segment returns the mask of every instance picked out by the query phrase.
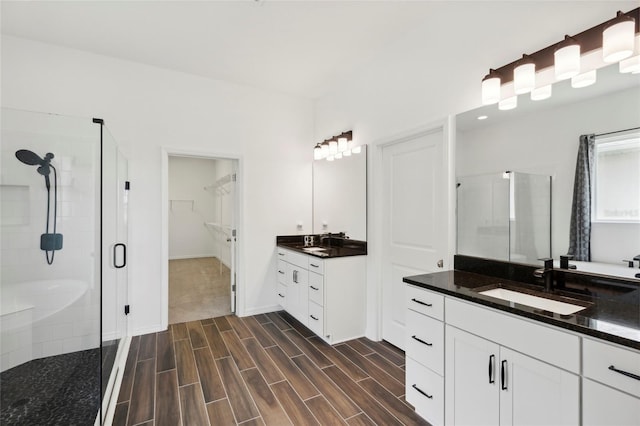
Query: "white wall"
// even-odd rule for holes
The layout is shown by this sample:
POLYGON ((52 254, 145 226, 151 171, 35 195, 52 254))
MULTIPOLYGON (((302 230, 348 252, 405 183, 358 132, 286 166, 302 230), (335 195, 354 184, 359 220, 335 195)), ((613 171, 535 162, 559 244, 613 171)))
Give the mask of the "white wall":
MULTIPOLYGON (((521 116, 500 124, 486 126, 472 131, 457 133, 457 155, 456 174, 464 176, 508 170, 548 175, 552 176, 552 254, 554 258, 567 253, 569 242, 569 228, 574 178, 579 136, 583 134, 608 132, 640 126, 640 100, 637 90, 625 90, 575 103, 568 104, 521 116), (616 114, 609 114, 613 109, 616 114)), ((628 237, 612 240, 606 234, 612 230, 605 231, 601 225, 595 223, 592 244, 593 261, 617 261, 638 255, 639 225, 628 225, 625 231, 628 237)), ((621 237, 619 232, 614 237, 621 237)))
POLYGON ((170 156, 168 164, 169 176, 169 259, 180 259, 216 256, 215 247, 215 230, 205 226, 205 222, 214 222, 216 205, 213 193, 204 188, 213 184, 216 179, 216 161, 210 159, 170 156))
MULTIPOLYGON (((369 144, 369 205, 368 238, 367 336, 378 338, 380 275, 379 230, 384 219, 373 209, 376 205, 375 178, 378 173, 378 143, 393 140, 394 135, 407 134, 412 130, 480 106, 480 85, 482 77, 492 68, 502 66, 520 57, 523 52, 534 52, 561 39, 564 34, 578 33, 614 15, 616 10, 630 10, 637 6, 633 1, 549 2, 532 1, 483 2, 434 2, 434 13, 443 17, 437 25, 428 25, 401 35, 397 41, 387 46, 386 51, 317 100, 315 140, 320 141, 344 129, 353 129, 354 144, 369 144)), ((455 211, 450 204, 452 218, 455 211)))
POLYGON ((273 256, 276 234, 295 234, 297 221, 304 222, 305 233, 311 230, 311 168, 313 140, 312 105, 310 101, 88 53, 5 36, 2 40, 2 106, 104 119, 129 161, 131 186, 130 203, 130 235, 129 244, 131 327, 134 334, 160 330, 162 322, 162 275, 161 174, 162 148, 208 152, 213 156, 241 158, 242 216, 239 226, 240 255, 238 307, 240 315, 274 309, 275 268, 273 256))

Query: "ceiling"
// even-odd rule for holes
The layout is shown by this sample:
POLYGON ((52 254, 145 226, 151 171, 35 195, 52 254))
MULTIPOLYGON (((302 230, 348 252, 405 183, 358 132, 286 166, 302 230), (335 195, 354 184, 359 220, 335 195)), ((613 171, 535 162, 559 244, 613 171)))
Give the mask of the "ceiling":
POLYGON ((627 10, 637 1, 558 2, 553 6, 556 16, 549 14, 549 1, 430 1, 424 0, 314 1, 300 0, 156 1, 150 0, 112 1, 15 1, 1 0, 1 29, 3 34, 59 45, 201 76, 309 98, 318 98, 384 53, 407 48, 407 43, 420 47, 419 52, 440 52, 451 37, 456 37, 466 45, 484 46, 483 50, 471 49, 468 54, 482 57, 487 69, 513 60, 513 53, 526 49, 537 50, 543 42, 557 40, 562 31, 584 29, 585 24, 593 25, 617 7, 627 10), (495 41, 504 35, 499 30, 510 34, 499 46, 495 41), (466 28, 455 20, 465 14, 466 28), (527 12, 527 20, 512 19, 527 12))
POLYGON ((2 33, 78 49, 198 75, 311 98, 318 97, 330 86, 367 61, 404 31, 422 23, 429 14, 430 4, 426 2, 298 1, 236 0, 232 1, 2 1, 2 33))

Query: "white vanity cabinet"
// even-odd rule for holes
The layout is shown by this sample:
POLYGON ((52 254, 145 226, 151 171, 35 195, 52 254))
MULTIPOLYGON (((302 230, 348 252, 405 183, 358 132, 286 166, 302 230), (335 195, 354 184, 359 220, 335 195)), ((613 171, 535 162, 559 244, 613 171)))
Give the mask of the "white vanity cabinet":
POLYGON ((589 338, 583 338, 583 381, 582 392, 583 426, 599 425, 636 426, 640 425, 640 353, 605 342, 589 338))
POLYGON ((328 343, 333 344, 364 336, 366 316, 366 265, 364 256, 353 256, 329 258, 324 259, 277 247, 278 264, 277 268, 278 282, 276 292, 280 305, 288 312, 328 343))

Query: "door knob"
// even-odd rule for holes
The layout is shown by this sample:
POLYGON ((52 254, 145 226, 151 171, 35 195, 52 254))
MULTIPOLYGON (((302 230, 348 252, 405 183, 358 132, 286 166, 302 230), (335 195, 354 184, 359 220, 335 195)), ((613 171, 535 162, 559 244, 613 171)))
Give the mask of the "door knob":
POLYGON ((443 264, 443 259, 439 259, 441 260, 438 260, 437 265, 438 268, 443 268, 444 262, 443 264))

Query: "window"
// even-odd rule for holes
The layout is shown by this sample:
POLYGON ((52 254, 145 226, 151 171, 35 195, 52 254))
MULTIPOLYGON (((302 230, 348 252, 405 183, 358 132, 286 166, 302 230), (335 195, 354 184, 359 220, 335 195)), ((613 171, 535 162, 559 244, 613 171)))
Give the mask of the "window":
POLYGON ((595 145, 595 158, 594 177, 595 187, 592 212, 592 222, 635 222, 640 223, 640 132, 636 132, 604 137, 597 137, 595 145))

